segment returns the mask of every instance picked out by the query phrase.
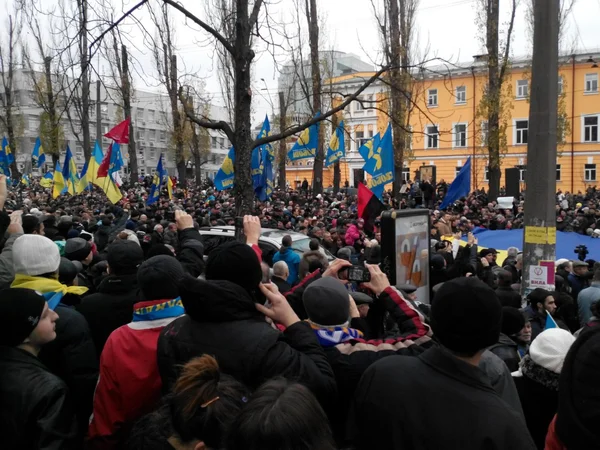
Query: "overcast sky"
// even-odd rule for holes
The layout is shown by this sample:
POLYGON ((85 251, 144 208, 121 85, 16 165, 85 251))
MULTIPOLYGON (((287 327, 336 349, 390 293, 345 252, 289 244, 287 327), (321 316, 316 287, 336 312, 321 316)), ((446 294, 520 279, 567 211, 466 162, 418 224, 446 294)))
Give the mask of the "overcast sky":
MULTIPOLYGON (((421 52, 428 46, 428 57, 438 57, 455 62, 470 62, 473 55, 483 53, 476 20, 476 7, 479 0, 420 0, 417 16, 415 42, 421 52)), ((356 54, 366 62, 375 64, 380 62, 380 44, 370 0, 317 0, 320 18, 323 23, 322 32, 323 49, 333 49, 356 54)), ((181 14, 171 8, 171 13, 177 24, 176 42, 180 59, 179 69, 196 73, 205 79, 205 90, 216 104, 222 104, 222 98, 214 64, 215 58, 211 48, 200 43, 206 42, 206 34, 185 25, 181 14)), ((563 47, 585 53, 600 49, 600 34, 597 29, 600 18, 600 0, 576 0, 575 7, 567 23, 563 47)), ((272 105, 277 109, 277 69, 272 56, 268 53, 259 50, 265 46, 259 46, 253 70, 254 123, 261 120, 265 113, 271 115, 272 105)), ((136 88, 158 90, 155 66, 151 53, 143 44, 141 31, 127 19, 122 28, 130 32, 136 45, 129 48, 141 72, 136 77, 136 88)), ((524 3, 531 0, 519 0, 520 4, 515 25, 512 55, 523 56, 531 54, 530 39, 527 29, 524 3)), ((276 20, 291 22, 294 0, 268 0, 271 16, 276 20)), ((183 5, 200 17, 206 18, 205 0, 182 0, 183 5)), ((132 7, 138 1, 132 0, 112 0, 117 18, 119 13, 132 7)), ((501 0, 501 21, 507 22, 511 0, 501 0)), ((152 30, 148 12, 139 10, 136 15, 148 29, 152 30)), ((48 8, 58 0, 43 0, 42 4, 48 8)), ((288 59, 286 54, 280 54, 278 58, 280 63, 288 59)), ((101 63, 101 71, 107 73, 106 63, 101 63)), ((15 0, 4 0, 7 5, 15 0)))

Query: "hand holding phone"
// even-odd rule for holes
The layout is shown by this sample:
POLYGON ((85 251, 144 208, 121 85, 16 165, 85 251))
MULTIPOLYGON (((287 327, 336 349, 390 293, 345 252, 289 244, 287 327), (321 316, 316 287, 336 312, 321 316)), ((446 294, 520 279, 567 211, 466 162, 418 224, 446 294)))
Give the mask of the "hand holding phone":
POLYGON ((368 269, 362 266, 356 265, 351 266, 342 268, 338 273, 338 278, 349 281, 354 282, 362 283, 371 281, 371 275, 368 269))

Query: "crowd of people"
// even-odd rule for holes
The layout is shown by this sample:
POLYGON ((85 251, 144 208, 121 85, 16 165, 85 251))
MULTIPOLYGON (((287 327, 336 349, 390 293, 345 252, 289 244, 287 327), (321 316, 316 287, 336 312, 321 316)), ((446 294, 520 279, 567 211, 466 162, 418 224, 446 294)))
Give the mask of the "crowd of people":
MULTIPOLYGON (((0 429, 3 449, 216 449, 236 450, 433 449, 523 449, 578 450, 600 448, 598 378, 600 374, 600 266, 593 261, 556 261, 556 290, 536 289, 521 297, 523 255, 514 247, 501 262, 495 249, 481 249, 473 232, 478 227, 511 229, 523 223, 523 207, 518 198, 511 209, 500 209, 478 191, 444 211, 435 210, 440 190, 422 206, 431 206, 430 305, 417 302, 415 285, 392 285, 381 267, 381 223, 358 218, 357 197, 347 192, 311 195, 307 189, 276 191, 269 202, 257 203, 256 211, 243 217, 243 238, 208 248, 199 230, 203 227, 236 224, 235 200, 230 193, 214 191, 210 186, 179 187, 170 201, 165 193, 153 206, 145 203, 150 180, 126 187, 120 205, 112 205, 97 191, 54 199, 34 179, 28 190, 10 190, 0 175, 0 314, 6 319, 0 330, 0 429), (259 245, 262 228, 286 230, 279 250, 267 260, 259 245), (370 274, 369 282, 359 283, 347 279, 348 267, 362 264, 370 274), (308 235, 311 249, 302 253, 293 248, 292 231, 308 235), (466 246, 457 245, 459 237, 466 237, 466 246)), ((582 195, 557 195, 557 217, 570 217, 595 231, 599 193, 593 189, 582 195)), ((387 193, 383 201, 390 207, 415 207, 413 186, 398 204, 387 193)))

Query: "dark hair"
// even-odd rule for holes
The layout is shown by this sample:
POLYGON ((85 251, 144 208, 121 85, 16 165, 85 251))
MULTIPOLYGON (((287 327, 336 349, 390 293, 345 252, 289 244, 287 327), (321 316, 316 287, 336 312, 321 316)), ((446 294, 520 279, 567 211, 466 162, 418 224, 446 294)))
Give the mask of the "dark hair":
POLYGON ((498 280, 498 286, 506 287, 510 287, 512 284, 512 275, 509 271, 505 270, 499 270, 496 275, 498 280))
POLYGON ((282 252, 286 250, 288 248, 292 246, 292 239, 290 235, 285 235, 282 239, 282 245, 280 248, 280 252, 282 252))
POLYGON ((257 389, 249 402, 242 411, 231 426, 227 449, 232 450, 335 450, 335 446, 327 417, 316 399, 309 389, 298 383, 291 382, 282 378, 277 378, 266 382, 257 389))
POLYGON ((23 215, 22 218, 22 226, 24 234, 32 234, 37 231, 39 233, 40 225, 40 221, 36 216, 32 215, 23 215))
POLYGON ((541 288, 535 288, 527 297, 534 310, 537 309, 537 304, 544 306, 545 300, 548 296, 551 296, 551 292, 541 288))
POLYGON ((224 438, 233 419, 237 416, 246 400, 248 393, 242 383, 227 375, 221 374, 216 360, 212 356, 205 355, 190 360, 184 367, 173 389, 172 396, 169 401, 171 420, 173 431, 183 444, 196 440, 202 440, 208 448, 217 449, 223 448, 224 438))
POLYGON ((309 249, 312 251, 318 251, 319 249, 319 241, 316 239, 314 238, 310 240, 309 245, 309 249))
POLYGON ((169 418, 169 408, 168 404, 164 404, 156 410, 144 416, 137 421, 132 428, 127 443, 127 450, 172 450, 173 448, 167 440, 172 434, 172 430, 169 418))

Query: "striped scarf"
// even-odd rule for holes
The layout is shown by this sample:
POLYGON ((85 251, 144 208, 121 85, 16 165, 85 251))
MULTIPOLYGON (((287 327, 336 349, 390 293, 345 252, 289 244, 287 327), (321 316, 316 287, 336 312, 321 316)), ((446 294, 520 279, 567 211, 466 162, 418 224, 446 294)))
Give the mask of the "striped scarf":
POLYGON ((357 339, 363 338, 363 333, 359 330, 348 327, 334 326, 336 327, 325 327, 309 322, 321 346, 325 348, 332 347, 344 342, 357 339))

